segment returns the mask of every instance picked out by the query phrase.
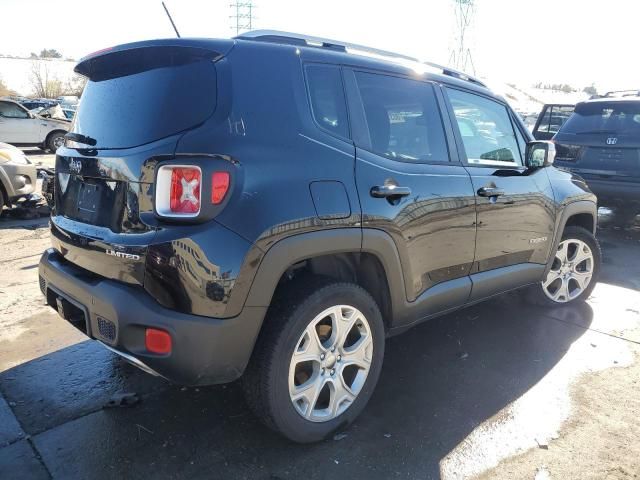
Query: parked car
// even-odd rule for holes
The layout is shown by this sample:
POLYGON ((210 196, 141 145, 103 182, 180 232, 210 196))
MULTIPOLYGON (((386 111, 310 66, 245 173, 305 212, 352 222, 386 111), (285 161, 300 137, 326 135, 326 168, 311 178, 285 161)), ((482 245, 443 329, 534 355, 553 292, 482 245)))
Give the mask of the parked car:
POLYGON ((50 118, 65 121, 71 122, 72 119, 75 112, 67 109, 63 109, 59 104, 57 104, 50 107, 40 108, 35 109, 29 111, 40 116, 40 117, 49 119, 50 118))
POLYGON ((44 108, 48 108, 57 104, 57 102, 49 100, 40 100, 34 99, 36 100, 27 100, 19 101, 20 104, 30 111, 39 108, 43 109, 44 108))
POLYGON ((0 141, 16 145, 25 146, 32 145, 55 152, 64 142, 64 136, 70 128, 70 121, 42 117, 29 111, 17 102, 9 100, 0 100, 0 141))
POLYGON ((574 111, 575 105, 571 104, 545 104, 537 119, 533 129, 533 135, 536 140, 549 140, 559 131, 561 127, 571 115, 574 111))
POLYGON ((626 91, 624 96, 618 96, 615 91, 604 96, 577 104, 573 114, 554 137, 557 153, 557 164, 582 176, 597 195, 601 205, 614 208, 616 212, 616 220, 623 225, 631 224, 640 211, 640 95, 637 91, 632 97, 626 91))
POLYGON ((0 142, 0 212, 4 206, 11 207, 13 202, 34 192, 37 176, 36 167, 32 164, 21 150, 9 144, 0 142))
POLYGON ((385 337, 404 331, 423 321, 513 289, 528 287, 527 299, 556 308, 587 299, 598 278, 601 254, 595 235, 596 199, 581 179, 553 167, 554 149, 550 142, 535 142, 511 108, 476 79, 451 69, 370 48, 280 32, 257 31, 230 40, 178 39, 147 41, 121 46, 83 58, 74 70, 88 79, 74 128, 56 158, 55 204, 50 224, 52 245, 39 260, 40 285, 49 305, 81 331, 143 369, 187 386, 229 382, 241 377, 249 406, 268 426, 297 442, 318 441, 355 419, 372 395, 383 363, 385 337))

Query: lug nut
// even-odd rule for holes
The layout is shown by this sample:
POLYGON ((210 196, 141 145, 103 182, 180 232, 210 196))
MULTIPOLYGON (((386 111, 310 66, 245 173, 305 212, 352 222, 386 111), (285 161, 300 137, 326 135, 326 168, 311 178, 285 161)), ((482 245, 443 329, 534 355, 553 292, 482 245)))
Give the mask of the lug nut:
POLYGON ((331 348, 331 351, 334 352, 335 350, 335 346, 331 348))
POLYGON ((321 375, 324 375, 325 373, 325 368, 322 368, 321 373, 321 375))
POLYGON ((335 369, 332 369, 330 373, 332 377, 335 373, 335 369))
POLYGON ((320 356, 320 359, 323 360, 325 359, 325 355, 323 352, 320 356))
POLYGON ((341 355, 338 355, 337 358, 338 361, 341 361, 341 357, 342 359, 341 355))

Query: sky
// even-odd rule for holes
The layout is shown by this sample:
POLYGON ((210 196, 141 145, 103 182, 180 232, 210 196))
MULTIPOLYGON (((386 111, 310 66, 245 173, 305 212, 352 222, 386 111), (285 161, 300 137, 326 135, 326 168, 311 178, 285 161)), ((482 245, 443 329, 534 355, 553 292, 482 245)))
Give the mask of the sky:
MULTIPOLYGON (((640 88, 640 63, 637 59, 640 11, 640 0, 475 0, 474 15, 466 43, 471 52, 476 74, 484 78, 530 85, 540 81, 546 83, 567 83, 579 88, 595 83, 600 90, 640 88)), ((254 0, 255 10, 254 28, 284 30, 346 41, 394 51, 443 64, 448 64, 455 37, 454 0, 321 0, 254 0)), ((56 48, 66 57, 78 58, 105 47, 145 39, 171 37, 174 33, 159 0, 0 0, 0 54, 27 56, 44 48, 56 48), (34 16, 41 19, 58 19, 46 25, 40 22, 33 23, 34 16)), ((233 37, 231 0, 165 0, 183 37, 233 37)))

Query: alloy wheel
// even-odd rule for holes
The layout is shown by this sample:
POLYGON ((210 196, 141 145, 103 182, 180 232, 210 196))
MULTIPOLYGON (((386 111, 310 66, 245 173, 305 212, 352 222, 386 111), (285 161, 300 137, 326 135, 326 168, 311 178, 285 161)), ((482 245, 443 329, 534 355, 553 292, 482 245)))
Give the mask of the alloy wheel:
POLYGON ((559 303, 566 303, 581 295, 590 284, 594 270, 594 258, 590 247, 583 241, 576 239, 565 239, 559 245, 552 266, 546 278, 542 283, 544 293, 553 301, 559 303))
POLYGON ((364 315, 354 307, 346 305, 336 305, 325 310, 316 316, 308 325, 296 344, 290 363, 289 376, 289 388, 290 398, 296 411, 305 419, 315 422, 324 422, 334 419, 345 411, 353 404, 364 385, 369 372, 373 356, 373 344, 370 326, 364 315))

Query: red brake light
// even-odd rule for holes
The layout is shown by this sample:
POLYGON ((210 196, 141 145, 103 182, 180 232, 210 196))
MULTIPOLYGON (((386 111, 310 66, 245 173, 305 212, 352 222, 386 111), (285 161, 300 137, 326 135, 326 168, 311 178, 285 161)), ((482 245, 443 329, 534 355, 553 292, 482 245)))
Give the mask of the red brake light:
POLYGON ((171 353, 172 347, 172 339, 168 332, 159 329, 147 328, 145 334, 145 347, 150 352, 158 354, 167 354, 171 353))
POLYGON ((230 180, 230 176, 228 172, 214 172, 212 175, 212 193, 211 200, 213 204, 220 204, 223 200, 229 188, 230 180))
POLYGON ((183 167, 174 167, 171 171, 171 176, 169 205, 171 213, 184 214, 197 214, 200 209, 201 173, 199 168, 183 167))

